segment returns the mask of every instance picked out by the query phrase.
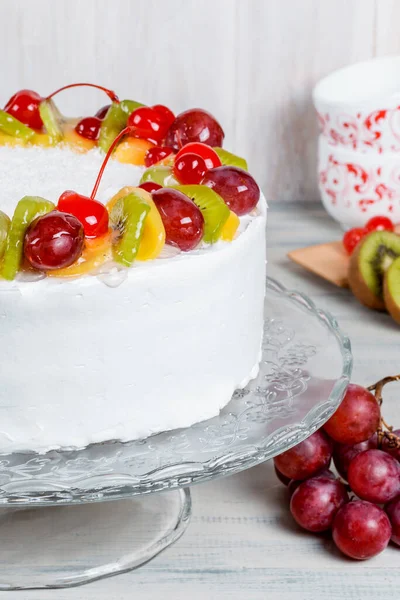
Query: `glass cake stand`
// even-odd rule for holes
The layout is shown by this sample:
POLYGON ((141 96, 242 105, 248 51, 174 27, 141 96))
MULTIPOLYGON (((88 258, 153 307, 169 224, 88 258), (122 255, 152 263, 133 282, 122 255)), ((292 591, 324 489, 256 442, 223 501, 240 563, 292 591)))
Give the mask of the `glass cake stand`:
POLYGON ((190 520, 191 502, 188 486, 239 472, 271 458, 307 438, 331 416, 342 400, 352 370, 352 358, 349 340, 340 330, 335 319, 315 306, 304 294, 288 290, 268 277, 262 361, 259 376, 244 389, 236 391, 229 403, 219 416, 191 427, 159 434, 143 440, 126 443, 112 442, 93 445, 78 451, 0 455, 0 586, 2 590, 74 586, 135 568, 147 561, 178 539, 184 532, 190 520))

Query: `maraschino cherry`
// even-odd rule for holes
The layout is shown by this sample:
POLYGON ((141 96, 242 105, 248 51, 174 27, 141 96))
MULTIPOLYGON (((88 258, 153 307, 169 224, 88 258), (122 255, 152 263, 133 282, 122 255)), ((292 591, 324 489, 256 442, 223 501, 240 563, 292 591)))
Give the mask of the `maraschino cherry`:
POLYGON ((165 146, 152 146, 146 153, 144 161, 145 165, 147 168, 157 163, 171 155, 173 153, 173 149, 165 146))
POLYGON ((11 115, 27 126, 35 130, 41 130, 43 127, 43 123, 39 111, 39 106, 43 99, 38 93, 32 90, 23 89, 14 94, 7 103, 4 108, 4 111, 11 115))
POLYGON ((132 112, 128 119, 128 126, 132 127, 132 136, 147 140, 157 145, 161 144, 169 128, 174 120, 174 115, 168 108, 162 105, 154 105, 156 106, 148 107, 144 106, 138 108, 132 112))

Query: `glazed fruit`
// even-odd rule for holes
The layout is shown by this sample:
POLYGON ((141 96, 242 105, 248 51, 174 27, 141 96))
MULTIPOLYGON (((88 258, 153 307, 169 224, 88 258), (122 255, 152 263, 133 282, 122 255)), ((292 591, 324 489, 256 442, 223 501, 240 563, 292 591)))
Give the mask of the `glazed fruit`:
POLYGON ((1 132, 13 137, 18 138, 26 142, 33 139, 35 135, 35 131, 22 123, 16 119, 11 115, 4 111, 0 110, 0 130, 1 132))
POLYGON ((141 184, 138 187, 150 193, 162 188, 162 186, 154 182, 149 181, 141 184))
POLYGON ((4 212, 0 211, 0 258, 2 258, 4 254, 6 247, 7 237, 10 226, 10 220, 8 216, 4 212))
POLYGON ((25 234, 28 227, 34 220, 40 216, 50 212, 55 208, 53 203, 46 200, 40 197, 30 197, 26 196, 17 203, 11 222, 6 244, 1 274, 4 279, 13 280, 20 268, 23 255, 23 247, 25 234))
POLYGON ((39 111, 39 106, 43 99, 39 94, 32 90, 23 89, 19 91, 10 98, 4 109, 6 112, 28 127, 35 130, 42 130, 43 124, 39 111))
POLYGON ((60 211, 74 215, 80 221, 83 226, 86 238, 93 238, 100 237, 106 234, 108 230, 108 223, 109 221, 108 212, 104 205, 97 201, 88 197, 76 193, 70 190, 65 192, 60 196, 57 207, 60 211))
POLYGON ((335 516, 340 507, 348 501, 348 497, 345 486, 338 480, 327 477, 321 476, 309 479, 299 485, 292 495, 290 505, 290 509, 294 518, 300 526, 309 531, 316 532, 326 531, 331 528, 335 516))
POLYGON ((107 114, 108 111, 111 105, 109 103, 98 110, 95 115, 98 119, 103 120, 107 114))
POLYGON ((222 165, 220 158, 214 149, 210 146, 206 144, 198 142, 191 142, 182 147, 179 151, 176 156, 175 163, 176 164, 180 158, 187 154, 195 154, 199 156, 203 159, 205 163, 206 169, 211 169, 222 165))
POLYGON ((204 159, 199 154, 191 153, 186 153, 176 157, 175 163, 173 168, 173 172, 176 178, 180 183, 189 185, 194 184, 200 184, 207 170, 207 167, 204 159))
POLYGON ((247 161, 243 158, 236 155, 222 148, 216 147, 215 146, 214 150, 217 154, 220 160, 222 165, 228 166, 232 166, 240 168, 247 171, 248 169, 247 161))
POLYGON ((178 184, 171 167, 162 165, 155 165, 155 166, 148 168, 143 174, 140 180, 140 184, 147 182, 153 182, 158 184, 164 187, 172 186, 178 184))
POLYGON ((354 228, 345 232, 343 236, 343 244, 346 251, 349 255, 351 255, 360 241, 364 238, 367 233, 367 230, 363 228, 354 228))
POLYGON ((378 446, 378 439, 376 433, 372 437, 365 441, 355 444, 346 444, 334 443, 333 460, 336 468, 341 477, 346 480, 348 479, 348 469, 352 460, 360 453, 370 449, 376 449, 378 446))
POLYGON ((223 129, 214 117, 209 113, 201 109, 191 109, 179 114, 171 125, 167 133, 165 141, 166 145, 173 148, 177 151, 182 147, 190 142, 200 142, 208 145, 221 147, 223 143, 224 135, 223 129))
POLYGON ((127 124, 133 128, 132 135, 149 141, 155 144, 161 144, 174 117, 172 112, 166 107, 159 105, 151 107, 142 106, 133 111, 129 116, 127 124))
POLYGON ((112 259, 111 233, 109 232, 101 238, 85 239, 82 254, 73 264, 65 268, 52 270, 47 273, 48 276, 53 277, 58 277, 69 278, 76 277, 92 273, 104 264, 112 259))
POLYGON ((367 307, 379 310, 385 310, 385 306, 383 298, 383 280, 385 271, 388 269, 396 257, 400 256, 400 236, 388 231, 377 231, 369 234, 363 238, 356 248, 351 257, 349 266, 348 277, 350 287, 353 293, 359 301, 367 307))
POLYGON ((295 480, 303 480, 316 474, 329 466, 331 460, 333 448, 332 442, 329 438, 323 431, 319 430, 301 443, 278 456, 274 458, 275 465, 285 476, 295 480))
POLYGON ((332 532, 334 541, 337 546, 345 555, 358 560, 363 560, 368 559, 382 552, 387 546, 390 540, 391 534, 391 527, 389 519, 383 510, 377 506, 365 501, 360 500, 358 501, 353 501, 343 506, 337 513, 333 522, 332 532))
POLYGON ((200 242, 203 236, 204 230, 204 220, 203 215, 199 208, 183 193, 175 189, 167 188, 163 188, 153 192, 152 197, 162 219, 165 228, 166 236, 166 243, 176 247, 183 251, 188 251, 194 249, 200 242))
POLYGON ((211 188, 221 196, 232 211, 241 216, 251 212, 256 206, 260 197, 260 191, 258 186, 254 179, 245 171, 236 167, 223 166, 207 171, 203 180, 202 184, 211 188))
POLYGON ((147 168, 161 161, 171 155, 173 152, 172 148, 164 146, 153 146, 147 150, 144 161, 144 163, 147 168))
POLYGON ((69 214, 57 211, 53 211, 34 220, 27 229, 24 240, 24 256, 33 268, 42 271, 64 268, 73 264, 79 257, 82 253, 84 241, 84 232, 83 227, 79 220, 74 216, 69 214))
POLYGON ((382 504, 393 500, 400 492, 400 465, 396 459, 379 449, 370 449, 359 454, 351 461, 348 471, 348 480, 351 487, 355 494, 362 499, 372 502, 382 504))
POLYGON ((50 137, 54 145, 55 144, 60 143, 63 139, 63 133, 61 125, 61 116, 53 101, 50 99, 46 99, 41 102, 39 106, 40 117, 41 117, 44 126, 47 133, 50 137))
POLYGON ((86 117, 81 119, 75 127, 75 131, 81 136, 87 139, 92 140, 97 140, 99 136, 100 129, 102 120, 97 117, 86 117))
POLYGON ((126 125, 127 119, 127 115, 120 103, 116 102, 113 102, 108 111, 101 124, 98 142, 99 146, 104 152, 108 151, 112 143, 119 133, 123 130, 126 125))
POLYGON ((368 233, 374 231, 394 231, 394 225, 392 221, 388 217, 384 216, 377 216, 371 218, 366 224, 365 228, 368 233))
POLYGON ((240 225, 240 220, 238 216, 234 212, 230 211, 229 217, 223 226, 221 232, 220 239, 223 241, 231 242, 235 237, 240 225))
POLYGON ((328 435, 337 442, 344 444, 357 444, 371 438, 377 430, 380 419, 380 409, 374 395, 361 386, 351 383, 348 387, 342 403, 332 417, 325 423, 324 428, 328 435))
POLYGON ((143 236, 145 221, 150 211, 150 207, 149 203, 136 193, 131 193, 119 199, 114 205, 110 213, 110 223, 113 229, 117 234, 113 242, 112 250, 114 260, 119 263, 130 268, 135 260, 138 253, 141 240, 143 236))
POLYGON ((202 185, 182 185, 175 188, 180 191, 190 198, 198 207, 202 212, 204 219, 204 233, 203 238, 204 242, 212 244, 218 241, 221 237, 222 231, 230 215, 230 211, 220 196, 213 190, 202 185))
POLYGON ((128 137, 119 143, 114 152, 113 157, 115 159, 122 163, 128 164, 132 164, 140 166, 144 164, 145 157, 147 153, 153 146, 149 141, 142 139, 137 139, 132 137, 128 137))

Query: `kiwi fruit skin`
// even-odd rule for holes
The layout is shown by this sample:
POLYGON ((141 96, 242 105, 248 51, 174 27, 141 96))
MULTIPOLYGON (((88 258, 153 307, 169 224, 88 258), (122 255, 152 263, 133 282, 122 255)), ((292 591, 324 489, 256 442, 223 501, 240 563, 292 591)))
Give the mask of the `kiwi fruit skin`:
POLYGON ((385 274, 383 286, 383 295, 386 308, 393 319, 400 325, 400 258, 396 258, 385 274), (397 283, 398 280, 398 295, 396 295, 393 288, 397 283))
POLYGON ((368 284, 363 275, 363 268, 365 265, 366 257, 371 243, 376 244, 377 249, 381 246, 385 246, 392 250, 393 255, 390 260, 394 260, 400 253, 400 236, 391 232, 385 232, 377 231, 369 234, 358 244, 350 259, 348 274, 348 279, 349 285, 353 293, 360 303, 374 310, 385 311, 386 307, 383 297, 383 272, 377 274, 377 278, 382 280, 379 293, 376 293, 368 284), (396 250, 391 249, 395 246, 396 250))

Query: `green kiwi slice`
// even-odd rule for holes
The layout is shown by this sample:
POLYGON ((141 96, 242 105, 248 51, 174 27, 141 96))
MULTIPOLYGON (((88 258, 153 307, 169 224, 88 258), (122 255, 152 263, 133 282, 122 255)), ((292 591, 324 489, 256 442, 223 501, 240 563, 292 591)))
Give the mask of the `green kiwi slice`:
POLYGON ((0 211, 0 259, 4 254, 6 246, 7 237, 11 222, 9 217, 4 212, 0 211))
POLYGON ((187 195, 198 207, 202 212, 204 219, 204 233, 203 240, 207 243, 214 243, 219 240, 223 227, 229 216, 230 210, 221 197, 213 190, 207 186, 199 185, 181 185, 173 187, 187 195))
POLYGON ((158 184, 164 187, 169 187, 173 186, 178 185, 178 181, 174 177, 172 169, 170 166, 162 165, 156 165, 148 168, 143 174, 140 180, 140 184, 147 182, 153 182, 158 184))
POLYGON ((358 245, 352 255, 350 261, 348 277, 350 288, 361 303, 371 308, 379 310, 385 310, 385 304, 383 298, 383 284, 384 274, 393 262, 400 254, 400 236, 392 232, 386 231, 376 231, 367 235, 358 245))
POLYGON ((112 228, 119 233, 113 241, 113 257, 115 261, 123 265, 130 267, 133 263, 138 252, 143 233, 146 218, 151 208, 148 202, 138 194, 132 192, 117 201, 110 213, 110 221, 112 228))
POLYGON ((248 167, 247 162, 244 158, 238 156, 222 148, 214 147, 214 150, 218 155, 221 161, 222 165, 238 167, 244 170, 248 171, 248 167))
POLYGON ((19 201, 16 207, 10 224, 5 246, 4 258, 1 270, 1 276, 5 279, 10 280, 14 279, 21 265, 23 253, 23 243, 25 234, 28 227, 36 218, 54 210, 55 206, 52 202, 46 200, 40 197, 32 197, 26 196, 19 201))
POLYGON ((400 324, 400 257, 395 259, 387 270, 384 277, 383 294, 386 307, 388 311, 395 321, 400 324))
POLYGON ((133 111, 144 104, 131 100, 124 100, 120 102, 113 102, 101 124, 99 138, 99 145, 105 153, 107 152, 115 138, 127 125, 128 118, 133 111))
POLYGON ((35 135, 35 131, 24 124, 11 115, 4 111, 0 109, 0 131, 8 135, 19 138, 25 141, 29 141, 35 135))
POLYGON ((44 100, 40 103, 39 108, 39 112, 43 122, 45 128, 47 133, 50 137, 54 145, 61 142, 63 139, 62 120, 61 113, 60 113, 52 99, 44 100))

